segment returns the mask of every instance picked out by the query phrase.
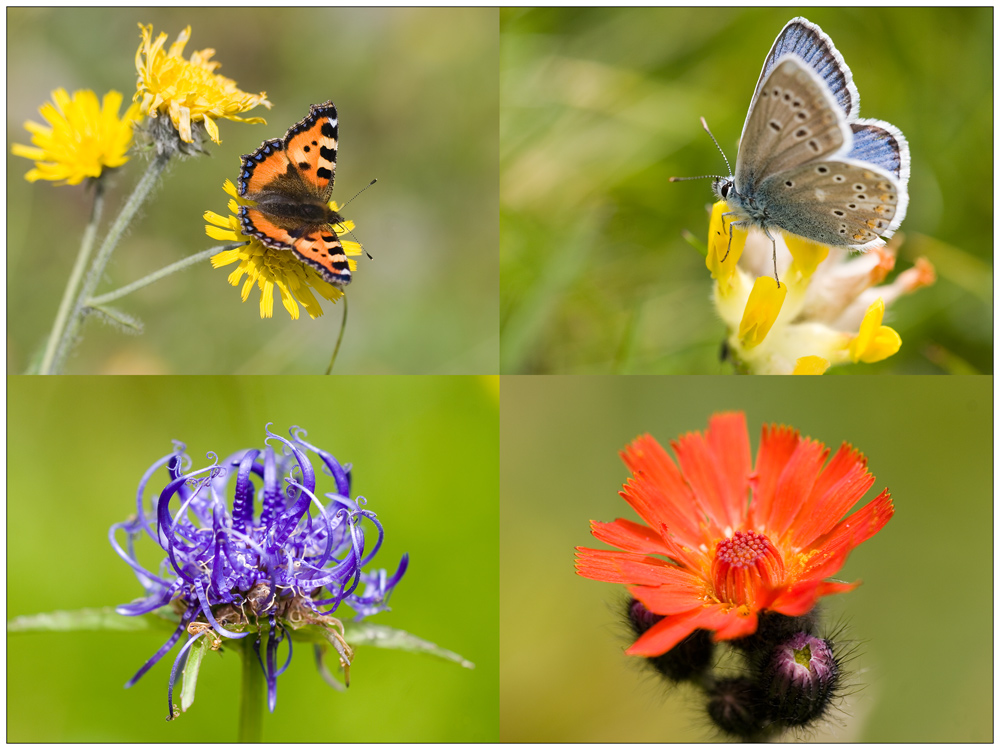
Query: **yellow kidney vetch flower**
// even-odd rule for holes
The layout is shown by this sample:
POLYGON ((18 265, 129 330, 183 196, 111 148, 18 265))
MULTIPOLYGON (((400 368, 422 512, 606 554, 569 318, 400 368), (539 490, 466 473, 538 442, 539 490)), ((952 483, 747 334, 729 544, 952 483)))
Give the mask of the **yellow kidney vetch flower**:
POLYGON ((895 264, 897 242, 854 256, 846 248, 830 247, 775 230, 780 286, 772 273, 772 242, 760 231, 730 228, 726 204, 720 200, 712 208, 706 264, 713 278, 713 303, 727 326, 727 349, 739 372, 758 374, 821 374, 834 365, 855 362, 874 363, 897 353, 902 343, 898 332, 882 323, 886 307, 899 297, 935 282, 934 267, 923 257, 889 284, 881 284, 895 264))

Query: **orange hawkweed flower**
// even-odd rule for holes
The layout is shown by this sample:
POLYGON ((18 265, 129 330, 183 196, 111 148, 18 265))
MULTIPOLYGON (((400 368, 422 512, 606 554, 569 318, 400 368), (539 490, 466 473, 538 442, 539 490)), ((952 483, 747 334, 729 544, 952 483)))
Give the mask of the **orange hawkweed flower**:
POLYGON ((705 433, 689 433, 671 443, 678 463, 648 434, 635 439, 620 455, 634 474, 620 493, 646 523, 642 524, 619 518, 609 523, 591 521, 592 535, 622 551, 577 548, 576 572, 590 579, 628 585, 630 593, 651 612, 665 617, 642 634, 627 650, 629 654, 650 657, 666 653, 696 629, 712 630, 716 641, 736 639, 756 632, 759 612, 769 611, 795 617, 811 611, 819 597, 848 591, 860 584, 828 581, 843 565, 851 550, 881 530, 895 512, 888 490, 847 518, 840 520, 874 483, 864 456, 845 442, 827 464, 830 449, 786 426, 764 425, 755 466, 752 461, 744 413, 714 414, 705 433))

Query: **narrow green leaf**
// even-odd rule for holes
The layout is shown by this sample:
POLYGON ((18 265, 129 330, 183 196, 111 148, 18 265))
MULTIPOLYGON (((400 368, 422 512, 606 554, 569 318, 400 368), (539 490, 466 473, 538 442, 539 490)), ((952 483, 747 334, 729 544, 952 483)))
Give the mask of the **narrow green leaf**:
POLYGON ((204 656, 210 649, 214 635, 210 632, 201 637, 197 643, 191 647, 186 664, 183 670, 181 696, 181 711, 186 712, 194 702, 196 686, 200 667, 204 656))
POLYGON ((34 632, 95 631, 100 630, 127 631, 139 631, 175 627, 169 621, 155 614, 131 617, 117 614, 112 607, 69 611, 57 611, 17 617, 7 622, 7 633, 34 632))
POLYGON ((417 637, 405 631, 385 626, 363 623, 345 623, 345 638, 352 646, 367 645, 383 648, 403 650, 418 653, 425 653, 454 662, 466 668, 473 669, 475 665, 458 654, 443 648, 433 643, 417 637))

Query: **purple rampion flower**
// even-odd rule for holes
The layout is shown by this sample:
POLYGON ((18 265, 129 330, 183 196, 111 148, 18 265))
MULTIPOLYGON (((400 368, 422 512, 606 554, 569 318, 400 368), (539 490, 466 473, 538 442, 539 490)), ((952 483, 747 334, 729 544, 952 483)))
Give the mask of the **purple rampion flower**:
MULTIPOLYGON (((176 631, 124 687, 131 687, 187 633, 188 638, 175 659, 168 687, 169 718, 176 716, 172 702, 173 687, 194 642, 208 633, 217 649, 225 639, 241 639, 256 633, 253 647, 267 681, 269 711, 276 705, 276 681, 291 662, 292 644, 288 632, 306 625, 320 626, 322 635, 338 652, 347 679, 353 651, 343 638, 343 625, 332 615, 342 602, 355 610, 357 620, 387 609, 387 598, 407 569, 408 557, 405 553, 391 578, 384 571, 362 572, 381 546, 384 530, 372 511, 364 509, 365 498, 350 499, 350 465, 341 465, 332 455, 305 442, 305 431, 292 426, 290 441, 268 431, 264 449, 241 450, 220 463, 216 454, 208 453, 212 465, 193 471, 184 444, 174 441, 174 451, 151 465, 138 484, 136 516, 112 526, 109 535, 114 550, 132 567, 146 595, 115 610, 122 615, 143 615, 170 604, 181 619, 176 631), (155 574, 138 563, 134 541, 145 533, 167 553, 155 574), (305 450, 316 454, 335 483, 335 492, 324 493, 325 502, 316 495, 316 476, 305 450), (142 497, 153 474, 165 465, 171 478, 147 510, 142 497), (368 519, 377 531, 377 540, 368 552, 361 520, 368 519), (289 651, 282 666, 278 666, 278 646, 287 641, 289 651), (125 550, 118 543, 114 534, 119 528, 126 532, 125 550), (273 439, 283 444, 280 455, 268 443, 273 439), (266 637, 266 654, 261 656, 261 637, 266 637)), ((326 679, 321 646, 316 645, 316 658, 326 679)))

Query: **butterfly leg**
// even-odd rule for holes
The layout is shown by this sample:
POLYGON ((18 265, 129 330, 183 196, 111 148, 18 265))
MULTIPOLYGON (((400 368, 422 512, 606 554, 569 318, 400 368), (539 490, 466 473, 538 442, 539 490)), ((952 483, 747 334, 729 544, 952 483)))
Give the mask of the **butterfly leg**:
MULTIPOLYGON (((725 262, 731 250, 731 245, 733 237, 733 227, 737 222, 730 221, 729 230, 729 240, 726 253, 720 262, 725 262)), ((724 225, 727 216, 735 216, 736 212, 727 212, 722 214, 721 218, 724 225)))
POLYGON ((774 238, 770 234, 767 227, 763 227, 763 230, 768 239, 770 239, 772 243, 773 263, 774 271, 774 275, 779 288, 781 285, 778 276, 776 260, 776 243, 774 238))

